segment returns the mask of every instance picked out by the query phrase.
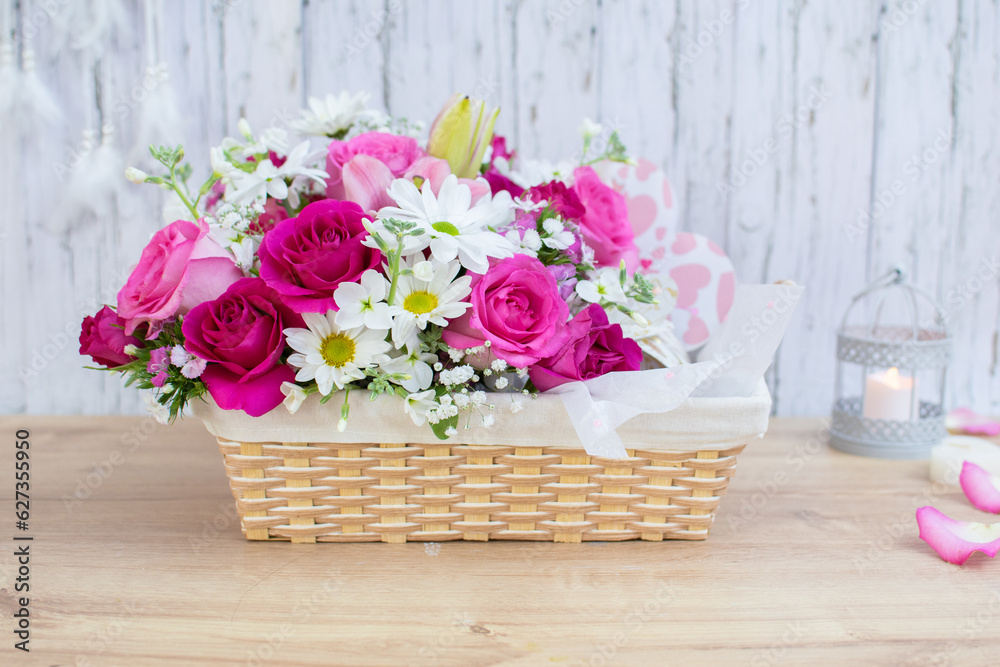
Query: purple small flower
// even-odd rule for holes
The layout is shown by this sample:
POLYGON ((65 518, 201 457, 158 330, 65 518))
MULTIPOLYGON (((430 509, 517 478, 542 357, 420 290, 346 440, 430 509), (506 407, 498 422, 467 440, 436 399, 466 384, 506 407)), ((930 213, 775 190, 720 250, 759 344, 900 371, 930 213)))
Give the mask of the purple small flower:
POLYGON ((150 354, 150 359, 147 365, 147 371, 154 376, 151 381, 154 386, 158 387, 162 387, 165 383, 168 377, 167 370, 170 364, 170 349, 165 347, 153 349, 150 354))

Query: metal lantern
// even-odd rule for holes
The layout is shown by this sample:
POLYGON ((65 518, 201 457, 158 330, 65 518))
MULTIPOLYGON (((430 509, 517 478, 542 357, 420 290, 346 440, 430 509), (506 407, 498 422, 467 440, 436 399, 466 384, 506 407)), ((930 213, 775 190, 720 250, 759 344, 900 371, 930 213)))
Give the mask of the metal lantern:
POLYGON ((946 374, 951 355, 951 340, 945 326, 946 317, 942 309, 926 291, 906 281, 903 271, 897 267, 855 296, 844 317, 837 338, 837 369, 830 442, 834 448, 854 454, 891 459, 929 459, 932 449, 945 438, 944 397, 946 374), (862 301, 869 304, 867 324, 852 323, 851 315, 862 301), (883 318, 895 323, 885 325, 883 318))

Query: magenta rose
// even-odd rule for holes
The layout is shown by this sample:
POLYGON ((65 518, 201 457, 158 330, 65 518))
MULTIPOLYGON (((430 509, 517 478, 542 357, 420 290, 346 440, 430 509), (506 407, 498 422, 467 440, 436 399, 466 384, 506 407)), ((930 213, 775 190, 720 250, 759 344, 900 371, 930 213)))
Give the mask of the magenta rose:
POLYGON ((296 372, 280 361, 285 348, 284 327, 304 327, 303 319, 280 301, 279 295, 259 278, 244 278, 234 284, 219 298, 195 307, 185 316, 182 326, 186 351, 209 362, 200 377, 217 404, 225 410, 242 409, 252 416, 260 416, 280 404, 285 399, 279 388, 283 381, 293 381, 296 372))
POLYGON ((586 210, 579 222, 585 242, 594 250, 597 266, 618 266, 623 258, 629 271, 634 271, 638 264, 638 252, 634 242, 634 235, 628 216, 626 202, 624 196, 602 182, 591 167, 579 167, 574 172, 575 182, 573 188, 586 210))
POLYGON ((283 301, 298 312, 325 312, 338 309, 332 295, 341 282, 357 282, 364 271, 379 267, 383 256, 378 250, 364 246, 361 242, 369 235, 362 222, 367 218, 357 203, 327 199, 310 204, 295 217, 281 221, 265 234, 258 251, 261 264, 260 275, 268 285, 278 293, 283 301))
POLYGON ((518 254, 495 263, 485 275, 472 274, 472 291, 469 298, 473 307, 463 316, 451 321, 442 334, 443 340, 452 347, 461 349, 480 346, 486 341, 490 341, 492 354, 516 367, 525 367, 551 354, 566 342, 569 335, 566 324, 568 309, 566 302, 561 298, 555 278, 539 260, 522 254, 518 254))
POLYGON ((568 323, 569 339, 554 353, 531 367, 528 375, 539 390, 546 391, 567 382, 587 380, 614 371, 630 371, 639 370, 643 353, 635 341, 624 336, 620 324, 610 324, 605 310, 597 304, 591 304, 568 323))
POLYGON ((326 165, 328 176, 326 191, 328 198, 357 202, 365 210, 376 210, 393 203, 385 191, 393 179, 401 177, 414 162, 425 155, 415 139, 386 133, 367 132, 346 142, 335 140, 329 144, 326 165))
POLYGON ((142 341, 134 336, 127 335, 124 330, 125 322, 110 306, 105 306, 95 315, 86 317, 82 324, 80 338, 80 353, 91 357, 96 363, 108 368, 113 368, 132 362, 134 358, 125 353, 124 347, 130 344, 139 347, 143 347, 142 341))
POLYGON ((585 215, 586 209, 576 192, 560 181, 553 181, 535 186, 528 190, 526 197, 535 202, 548 201, 552 209, 561 217, 566 220, 577 220, 585 215))
POLYGON ((139 262, 118 295, 118 315, 126 321, 126 333, 131 335, 142 322, 150 324, 147 339, 155 338, 160 331, 162 322, 178 314, 183 314, 200 303, 214 299, 243 276, 231 255, 209 237, 207 224, 178 220, 157 232, 142 252, 139 262))

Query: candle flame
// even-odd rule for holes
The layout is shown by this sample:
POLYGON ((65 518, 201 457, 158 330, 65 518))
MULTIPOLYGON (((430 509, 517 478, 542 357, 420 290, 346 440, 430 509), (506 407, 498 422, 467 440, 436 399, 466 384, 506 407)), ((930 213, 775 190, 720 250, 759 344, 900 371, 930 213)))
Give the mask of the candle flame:
POLYGON ((900 388, 899 375, 898 368, 894 367, 890 367, 886 372, 885 377, 886 384, 890 385, 893 388, 898 389, 900 388))

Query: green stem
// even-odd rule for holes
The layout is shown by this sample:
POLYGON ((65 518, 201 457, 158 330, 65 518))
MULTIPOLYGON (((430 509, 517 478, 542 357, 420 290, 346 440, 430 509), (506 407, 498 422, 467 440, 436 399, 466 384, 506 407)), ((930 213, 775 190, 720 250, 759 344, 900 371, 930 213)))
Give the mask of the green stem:
POLYGON ((170 186, 177 194, 181 200, 188 209, 192 215, 194 220, 198 220, 200 217, 197 210, 188 197, 179 186, 176 181, 175 166, 170 166, 170 186))
POLYGON ((387 301, 390 306, 394 305, 394 299, 397 287, 398 279, 400 271, 399 265, 404 247, 404 236, 397 234, 398 243, 396 251, 391 254, 390 261, 391 261, 390 268, 392 275, 387 301))

